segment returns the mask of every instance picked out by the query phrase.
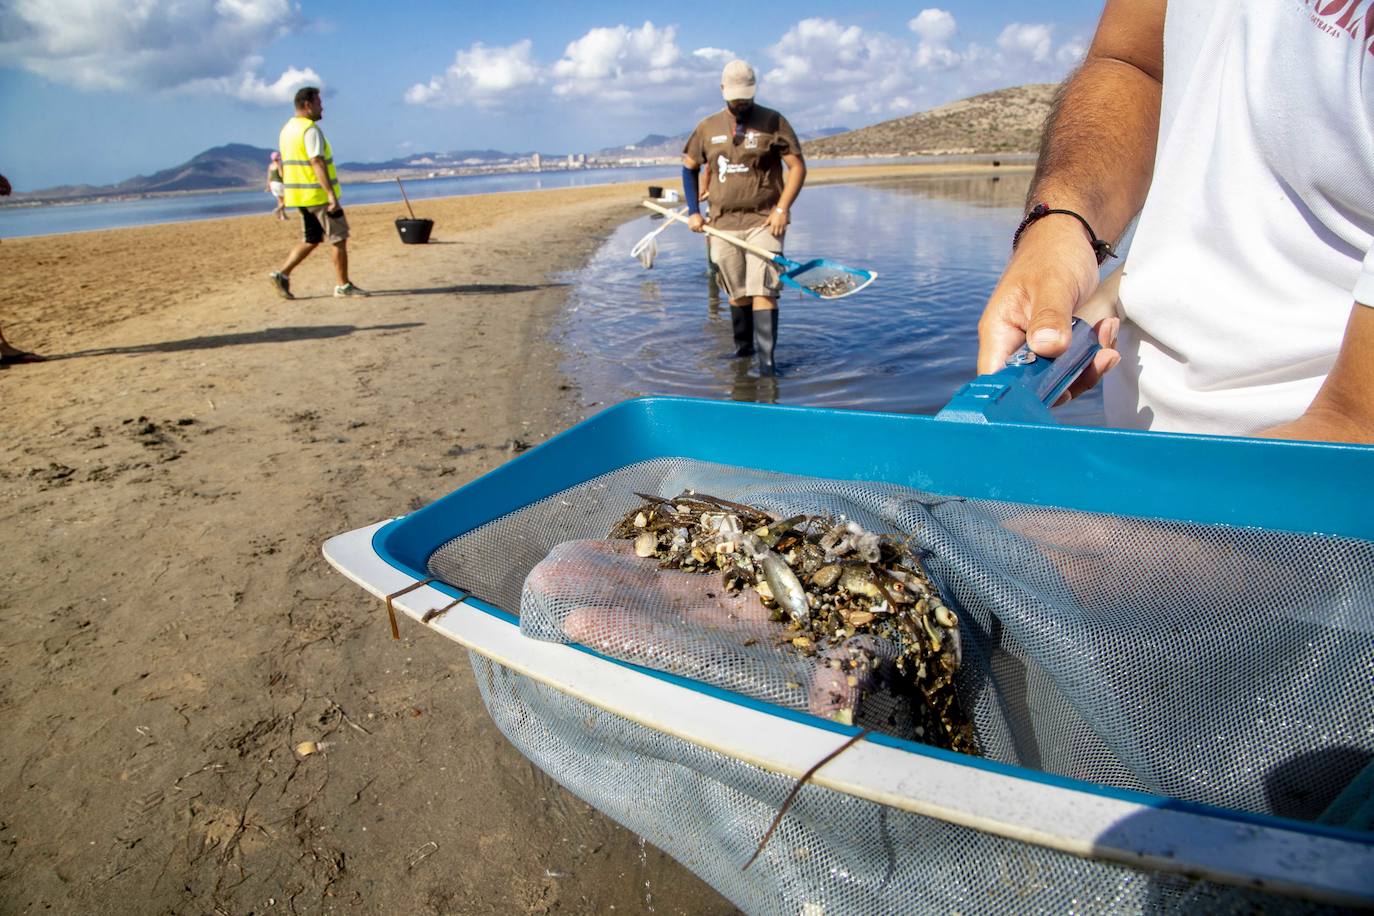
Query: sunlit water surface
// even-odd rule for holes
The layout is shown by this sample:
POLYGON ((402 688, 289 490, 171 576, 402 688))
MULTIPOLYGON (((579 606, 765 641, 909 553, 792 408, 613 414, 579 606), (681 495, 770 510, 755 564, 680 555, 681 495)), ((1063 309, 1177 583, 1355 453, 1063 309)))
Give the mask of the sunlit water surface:
MULTIPOLYGON (((569 357, 565 368, 589 404, 608 404, 639 395, 657 394, 912 413, 934 413, 975 373, 978 317, 1009 255, 1009 240, 1021 216, 1027 178, 983 176, 828 186, 806 190, 796 204, 786 242, 787 256, 798 261, 820 256, 878 272, 880 278, 869 288, 843 300, 824 302, 788 290, 780 301, 776 379, 759 379, 753 360, 723 358, 733 348, 728 303, 711 297, 703 238, 676 224, 657 236, 657 257, 648 271, 629 255, 638 239, 663 223, 649 215, 620 227, 575 277, 570 307, 555 332, 569 357)), ((1095 392, 1055 411, 1060 422, 1087 425, 1102 423, 1101 395, 1095 392)))

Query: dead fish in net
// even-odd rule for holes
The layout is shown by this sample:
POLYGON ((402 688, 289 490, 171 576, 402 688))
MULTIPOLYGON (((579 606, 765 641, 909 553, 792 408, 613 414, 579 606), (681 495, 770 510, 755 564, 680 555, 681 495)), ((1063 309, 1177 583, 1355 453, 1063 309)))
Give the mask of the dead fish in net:
POLYGON ((806 283, 806 288, 814 294, 823 298, 837 298, 853 291, 859 284, 858 279, 848 274, 836 274, 821 280, 806 283))
POLYGON ((881 656, 889 659, 914 700, 915 734, 932 744, 969 753, 979 753, 971 725, 959 704, 953 678, 963 658, 958 617, 944 602, 918 556, 901 539, 869 532, 852 520, 819 515, 797 515, 783 520, 757 508, 688 490, 673 499, 636 493, 644 502, 613 526, 609 537, 633 540, 635 555, 656 560, 661 568, 720 573, 727 590, 754 589, 784 630, 778 642, 835 670, 834 676, 818 683, 834 683, 837 699, 861 682, 847 666, 861 665, 854 648, 868 638, 896 648, 889 652, 868 652, 866 665, 881 656))

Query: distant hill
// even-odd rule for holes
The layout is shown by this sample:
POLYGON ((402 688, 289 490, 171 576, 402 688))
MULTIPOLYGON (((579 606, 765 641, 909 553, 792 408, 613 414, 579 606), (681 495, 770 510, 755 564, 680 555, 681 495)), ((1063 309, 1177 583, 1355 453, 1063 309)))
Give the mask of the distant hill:
POLYGON ((805 143, 824 138, 850 132, 850 129, 846 127, 824 127, 809 131, 804 131, 799 133, 799 139, 805 143))
POLYGON ((14 202, 55 201, 103 197, 132 197, 168 192, 213 190, 265 186, 267 167, 271 150, 244 144, 235 143, 212 148, 179 165, 145 176, 137 176, 114 185, 67 185, 14 194, 14 202))
POLYGON ((1038 149, 1041 131, 1058 84, 1029 84, 986 93, 929 110, 812 142, 806 146, 808 157, 825 157, 1034 152, 1038 149))
POLYGON ((670 136, 655 134, 649 134, 636 143, 599 149, 590 155, 600 159, 635 158, 640 159, 665 158, 679 156, 689 137, 691 132, 685 132, 670 136))
MULTIPOLYGON (((604 148, 591 155, 602 159, 635 158, 643 159, 676 157, 680 155, 690 135, 690 131, 670 136, 649 134, 636 143, 623 146, 604 148)), ((848 132, 850 128, 842 127, 826 127, 807 132, 799 132, 799 138, 806 146, 807 154, 811 151, 810 141, 821 138, 848 132)))
POLYGON ((266 183, 266 171, 271 150, 248 145, 234 143, 206 150, 184 163, 146 176, 138 176, 115 185, 110 190, 114 193, 144 194, 157 192, 235 188, 266 183))

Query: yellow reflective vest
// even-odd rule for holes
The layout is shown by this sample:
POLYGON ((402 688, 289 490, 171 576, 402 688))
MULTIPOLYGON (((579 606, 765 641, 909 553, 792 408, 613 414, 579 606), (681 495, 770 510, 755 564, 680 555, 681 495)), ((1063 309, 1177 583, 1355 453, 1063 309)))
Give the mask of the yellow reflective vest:
MULTIPOLYGON (((284 205, 290 207, 307 207, 323 205, 328 202, 328 196, 319 183, 314 170, 310 163, 304 139, 305 130, 317 123, 311 119, 297 116, 290 119, 282 129, 279 138, 279 149, 282 159, 284 194, 284 205)), ((324 144, 324 157, 328 176, 336 198, 340 198, 340 191, 329 141, 321 134, 324 144)))

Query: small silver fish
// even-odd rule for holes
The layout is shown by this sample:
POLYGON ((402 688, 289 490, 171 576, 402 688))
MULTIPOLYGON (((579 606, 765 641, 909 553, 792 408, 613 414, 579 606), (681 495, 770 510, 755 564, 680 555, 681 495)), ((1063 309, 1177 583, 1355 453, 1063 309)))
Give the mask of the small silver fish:
POLYGON ((755 562, 760 568, 775 600, 797 624, 804 625, 809 621, 810 608, 803 585, 784 559, 772 550, 765 550, 755 557, 755 562))

